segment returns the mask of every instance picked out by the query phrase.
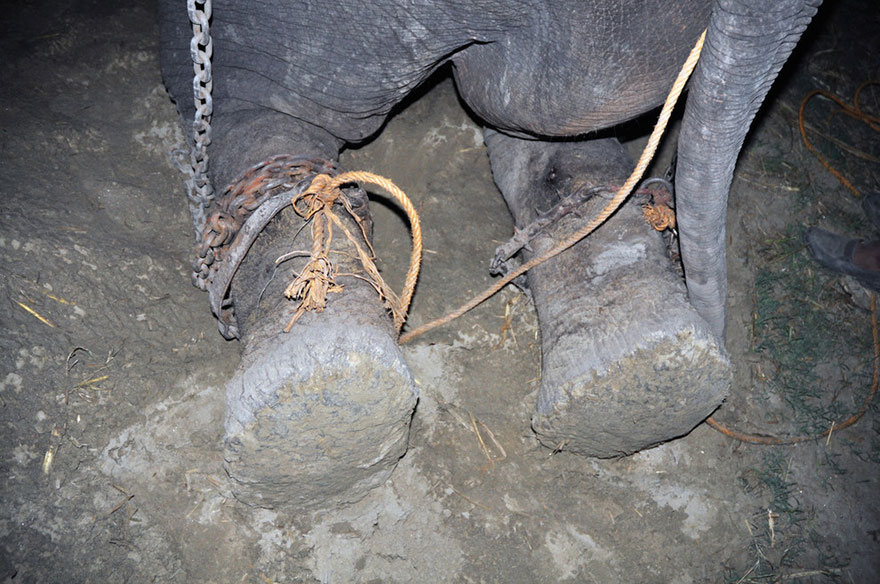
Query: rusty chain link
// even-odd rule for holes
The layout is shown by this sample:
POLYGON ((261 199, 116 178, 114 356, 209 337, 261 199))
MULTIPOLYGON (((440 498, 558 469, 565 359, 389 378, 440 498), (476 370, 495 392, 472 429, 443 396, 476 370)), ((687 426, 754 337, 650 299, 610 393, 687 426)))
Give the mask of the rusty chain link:
POLYGON ((280 209, 290 204, 289 192, 306 178, 315 174, 335 175, 337 171, 334 163, 319 159, 309 159, 287 155, 278 155, 254 165, 227 187, 217 201, 214 209, 207 219, 196 249, 196 258, 193 265, 192 281, 195 286, 209 292, 212 310, 217 318, 220 332, 226 339, 237 338, 239 333, 233 302, 227 295, 232 277, 255 237, 280 209), (244 237, 236 237, 245 230, 244 237), (272 207, 263 213, 264 207, 272 207))
MULTIPOLYGON (((530 243, 542 234, 552 235, 553 226, 566 216, 573 213, 579 215, 587 201, 597 195, 608 200, 619 186, 613 185, 587 186, 583 184, 570 194, 563 197, 547 211, 538 211, 536 219, 521 229, 514 226, 514 235, 506 242, 496 248, 494 256, 490 262, 489 270, 491 274, 505 276, 520 264, 512 258, 523 249, 531 251, 530 243)), ((653 200, 655 204, 663 205, 668 211, 666 205, 672 204, 673 188, 672 183, 664 178, 646 179, 634 193, 642 206, 653 200)), ((522 290, 526 290, 526 281, 524 276, 513 282, 522 290)))
POLYGON ((204 290, 227 253, 230 245, 249 215, 276 192, 291 189, 295 183, 309 175, 321 173, 336 174, 335 164, 324 160, 299 158, 288 155, 278 155, 254 165, 223 191, 213 211, 207 218, 196 251, 197 257, 194 261, 192 279, 195 286, 204 290))
POLYGON ((246 250, 232 250, 236 236, 252 213, 262 204, 281 190, 289 190, 298 181, 311 174, 322 173, 334 174, 336 170, 334 164, 321 160, 310 160, 284 155, 275 156, 252 167, 226 188, 218 201, 208 174, 208 146, 211 142, 212 99, 213 79, 212 72, 213 42, 210 34, 211 0, 187 0, 187 10, 193 33, 190 43, 190 53, 193 64, 193 95, 195 111, 192 128, 192 142, 189 154, 189 165, 184 165, 178 158, 175 162, 188 177, 185 184, 196 240, 196 258, 193 265, 192 283, 198 288, 208 291, 221 333, 227 338, 238 337, 238 329, 232 302, 225 298, 229 282, 246 250), (212 284, 225 260, 228 265, 220 279, 225 281, 212 284))
MULTIPOLYGON (((197 245, 197 256, 193 265, 192 283, 197 287, 208 291, 221 333, 227 338, 238 337, 238 328, 231 299, 224 298, 232 276, 243 256, 243 250, 233 250, 236 236, 254 211, 282 190, 291 190, 296 183, 312 173, 336 174, 336 168, 332 162, 280 155, 261 162, 246 171, 226 189, 218 201, 208 174, 208 146, 211 142, 212 95, 213 83, 211 61, 213 54, 213 44, 210 34, 211 0, 187 0, 187 9, 194 33, 189 46, 194 69, 193 86, 194 105, 193 136, 189 167, 181 169, 189 176, 185 183, 197 245), (213 281, 222 268, 223 274, 217 283, 213 281), (208 208, 214 206, 209 216, 208 208)), ((507 273, 512 256, 559 219, 579 207, 582 200, 603 191, 597 188, 587 193, 576 193, 570 198, 579 200, 566 200, 522 230, 518 230, 511 240, 496 250, 491 269, 493 273, 507 273)))

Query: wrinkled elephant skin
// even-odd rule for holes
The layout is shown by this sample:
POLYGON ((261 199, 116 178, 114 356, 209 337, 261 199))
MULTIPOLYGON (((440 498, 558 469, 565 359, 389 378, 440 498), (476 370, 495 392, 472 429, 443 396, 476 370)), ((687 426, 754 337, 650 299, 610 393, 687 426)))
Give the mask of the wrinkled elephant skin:
MULTIPOLYGON (((212 180, 220 188, 250 166, 278 153, 335 160, 341 147, 358 144, 376 133, 402 99, 444 64, 450 64, 460 96, 484 125, 495 179, 520 227, 575 185, 619 183, 631 164, 612 142, 593 148, 584 135, 625 122, 658 106, 701 30, 709 28, 703 56, 691 82, 680 141, 676 201, 687 290, 663 259, 659 235, 644 230, 635 211, 625 206, 599 233, 529 275, 538 309, 544 356, 543 382, 532 426, 545 444, 597 456, 619 456, 687 433, 721 403, 731 375, 725 352, 726 282, 724 251, 726 200, 736 159, 755 112, 817 7, 819 0, 697 0, 590 2, 535 0, 413 3, 388 0, 366 3, 233 2, 218 0, 213 3, 213 140, 209 149, 212 180)), ((238 497, 251 504, 273 507, 356 499, 387 476, 405 450, 417 391, 396 344, 395 330, 368 284, 348 277, 346 294, 333 294, 324 314, 306 314, 287 336, 279 330, 294 309, 281 293, 302 259, 275 264, 275 259, 292 249, 284 239, 301 232, 302 221, 289 210, 279 215, 255 242, 232 285, 231 296, 242 323, 243 361, 227 389, 225 459, 238 497)), ((191 26, 182 2, 160 0, 163 77, 188 129, 194 113, 190 53, 191 26)))

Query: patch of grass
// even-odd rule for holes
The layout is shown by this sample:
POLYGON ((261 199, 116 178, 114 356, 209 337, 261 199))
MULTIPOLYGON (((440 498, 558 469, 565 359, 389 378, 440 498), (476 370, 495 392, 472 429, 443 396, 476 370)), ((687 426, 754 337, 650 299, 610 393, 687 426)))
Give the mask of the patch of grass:
POLYGON ((877 413, 880 408, 876 401, 870 406, 874 412, 871 420, 872 430, 870 448, 867 449, 862 445, 857 444, 850 440, 842 440, 841 442, 849 447, 851 452, 858 458, 864 462, 871 462, 876 464, 880 464, 880 418, 878 418, 877 413))
POLYGON ((859 403, 858 397, 867 391, 870 380, 871 354, 870 325, 867 318, 849 305, 832 276, 824 274, 807 254, 799 228, 789 227, 781 237, 764 243, 758 252, 764 264, 755 278, 755 305, 752 336, 752 350, 769 362, 764 390, 779 396, 787 406, 787 411, 771 413, 777 417, 781 416, 792 434, 817 434, 827 430, 833 421, 839 421, 854 411, 853 404, 859 403), (857 356, 856 372, 849 363, 857 356))
MULTIPOLYGON (((800 491, 798 485, 788 479, 792 453, 781 448, 764 452, 760 466, 749 469, 748 474, 757 478, 758 484, 757 488, 766 493, 766 507, 759 509, 746 520, 752 537, 748 551, 750 559, 745 569, 726 568, 725 584, 747 584, 787 582, 832 582, 843 581, 843 569, 848 563, 846 559, 839 557, 837 550, 830 550, 823 535, 811 527, 811 514, 803 508, 799 496, 800 491), (822 567, 817 569, 804 569, 801 564, 805 562, 822 567)), ((755 485, 743 485, 746 491, 752 493, 755 489, 755 485)))
POLYGON ((769 494, 768 507, 757 510, 746 522, 752 537, 750 545, 750 566, 744 570, 727 569, 724 582, 738 584, 779 581, 782 572, 795 566, 797 560, 804 552, 809 542, 806 525, 807 516, 798 497, 795 483, 789 481, 789 461, 783 450, 771 450, 764 453, 761 466, 750 469, 749 473, 757 478, 761 490, 769 494))
MULTIPOLYGON (((835 276, 824 271, 809 257, 802 239, 802 228, 793 226, 780 233, 778 237, 756 244, 758 271, 755 277, 751 349, 761 360, 762 379, 755 391, 764 392, 763 404, 776 404, 760 412, 782 435, 815 435, 828 430, 832 422, 839 422, 855 412, 869 390, 872 376, 872 340, 869 315, 854 307, 839 287, 835 276)), ((840 576, 841 559, 828 554, 827 544, 810 526, 811 513, 802 506, 799 487, 789 480, 790 450, 772 449, 765 452, 759 464, 749 470, 750 480, 744 482, 744 488, 753 495, 758 491, 762 492, 765 507, 757 510, 747 520, 751 536, 747 567, 726 572, 726 583, 744 583, 799 581, 796 574, 811 574, 802 582, 819 575, 823 581, 836 581, 840 576), (804 571, 797 566, 806 561, 812 565, 817 558, 822 570, 804 571)), ((824 449, 824 458, 821 465, 829 471, 816 486, 833 490, 834 482, 828 479, 848 473, 839 451, 824 449)), ((874 460, 879 456, 880 434, 871 444, 855 444, 841 436, 838 440, 860 456, 874 460)))
POLYGON ((763 458, 763 466, 759 469, 755 469, 760 482, 770 491, 772 498, 770 505, 777 512, 786 515, 789 523, 799 523, 802 515, 800 504, 793 492, 794 483, 788 482, 789 468, 789 460, 785 456, 783 451, 765 451, 763 458))

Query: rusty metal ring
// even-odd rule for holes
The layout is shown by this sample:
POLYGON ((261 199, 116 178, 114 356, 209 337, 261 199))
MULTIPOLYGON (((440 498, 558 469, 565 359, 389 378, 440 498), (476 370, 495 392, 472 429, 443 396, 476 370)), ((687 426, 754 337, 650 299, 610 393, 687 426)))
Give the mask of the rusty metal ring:
MULTIPOLYGON (((227 187, 215 203, 214 210, 206 219, 196 250, 196 259, 193 266, 192 281, 195 286, 209 292, 212 310, 217 318, 221 334, 227 339, 239 337, 232 300, 226 297, 231 279, 252 242, 243 245, 245 250, 239 252, 239 242, 248 238, 239 238, 245 225, 260 225, 253 237, 260 232, 265 225, 282 207, 280 207, 263 220, 266 213, 259 213, 266 203, 276 200, 278 189, 290 190, 295 182, 317 173, 336 174, 335 163, 326 160, 297 157, 285 154, 272 157, 249 168, 227 187), (258 217, 251 221, 258 212, 258 217)), ((249 227, 248 232, 254 231, 249 227)))

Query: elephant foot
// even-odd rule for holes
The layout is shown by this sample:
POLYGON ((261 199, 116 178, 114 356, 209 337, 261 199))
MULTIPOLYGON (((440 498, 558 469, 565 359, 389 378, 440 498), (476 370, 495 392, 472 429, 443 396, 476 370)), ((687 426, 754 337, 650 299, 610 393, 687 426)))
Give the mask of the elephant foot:
MULTIPOLYGON (((230 289, 244 349, 239 368, 227 385, 224 448, 225 465, 236 498, 248 504, 261 507, 302 509, 358 499, 385 481, 406 450, 411 420, 417 398, 414 380, 398 347, 394 327, 375 291, 367 282, 344 274, 359 273, 354 247, 338 229, 333 233, 331 259, 338 265, 336 283, 344 286, 342 293, 328 293, 324 312, 304 312, 288 333, 283 332, 299 304, 283 296, 287 286, 304 267, 308 252, 277 263, 276 259, 294 252, 313 249, 310 229, 290 206, 279 212, 258 235, 236 273, 230 289)), ((362 234, 356 222, 344 217, 352 234, 362 234)), ((357 206, 365 210, 366 196, 357 206)), ((338 217, 346 213, 338 207, 338 217)))
MULTIPOLYGON (((628 202, 598 230, 566 252, 530 271, 528 282, 536 304, 542 341, 542 381, 532 425, 540 441, 546 446, 598 457, 626 455, 687 433, 719 406, 730 386, 730 364, 722 346, 687 301, 684 283, 670 266, 662 237, 646 223, 638 206, 628 202)), ((487 131, 493 174, 521 229, 572 191, 597 186, 622 184, 634 164, 620 144, 612 139, 578 143, 525 141, 487 131)), ((532 241, 527 256, 543 253, 586 221, 569 213, 553 226, 553 237, 542 235, 532 241)), ((595 196, 587 205, 586 218, 595 214, 608 200, 595 196)))

